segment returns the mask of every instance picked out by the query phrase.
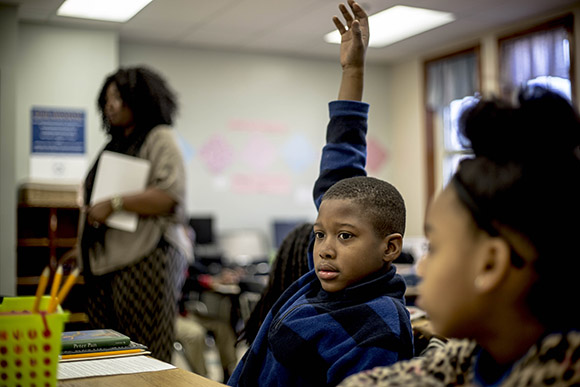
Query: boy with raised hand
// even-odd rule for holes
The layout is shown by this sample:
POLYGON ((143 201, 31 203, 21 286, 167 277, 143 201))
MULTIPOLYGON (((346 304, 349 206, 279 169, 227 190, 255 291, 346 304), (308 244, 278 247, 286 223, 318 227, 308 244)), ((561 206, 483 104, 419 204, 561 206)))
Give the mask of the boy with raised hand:
POLYGON ((320 175, 314 187, 314 197, 319 213, 314 225, 314 239, 309 248, 309 263, 312 270, 289 287, 282 295, 266 318, 252 345, 238 365, 227 384, 241 386, 314 386, 335 385, 348 376, 357 372, 411 358, 413 354, 412 332, 408 313, 404 305, 405 283, 390 263, 400 255, 405 224, 405 207, 400 193, 389 183, 366 176, 364 168, 366 156, 366 129, 368 104, 362 103, 364 61, 369 35, 367 15, 354 0, 349 0, 350 11, 342 3, 339 7, 346 22, 346 26, 336 17, 332 19, 342 35, 341 52, 342 78, 338 100, 330 103, 330 120, 327 131, 327 144, 323 150, 320 175))

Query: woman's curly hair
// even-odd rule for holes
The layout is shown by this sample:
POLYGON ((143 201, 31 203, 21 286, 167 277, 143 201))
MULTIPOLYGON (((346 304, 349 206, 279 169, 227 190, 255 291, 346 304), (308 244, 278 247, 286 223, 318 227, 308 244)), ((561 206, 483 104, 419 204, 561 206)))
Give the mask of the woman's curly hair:
POLYGON ((105 114, 106 94, 107 89, 111 83, 115 83, 119 91, 122 100, 129 107, 133 113, 136 128, 142 132, 147 132, 157 125, 172 125, 177 108, 177 100, 175 94, 160 75, 146 67, 128 67, 121 68, 113 74, 107 77, 98 97, 98 104, 101 114, 103 126, 107 132, 111 134, 111 127, 105 114))

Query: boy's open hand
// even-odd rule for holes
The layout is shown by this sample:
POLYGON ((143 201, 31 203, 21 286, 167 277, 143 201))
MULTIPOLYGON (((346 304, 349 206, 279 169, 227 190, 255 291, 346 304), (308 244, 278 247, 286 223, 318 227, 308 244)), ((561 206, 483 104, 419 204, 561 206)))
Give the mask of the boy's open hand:
POLYGON ((366 12, 353 0, 348 0, 348 4, 353 13, 343 4, 339 4, 339 8, 346 22, 346 27, 338 17, 334 16, 333 21, 341 35, 340 61, 344 71, 350 68, 360 68, 364 67, 365 55, 369 40, 369 31, 368 18, 366 12))

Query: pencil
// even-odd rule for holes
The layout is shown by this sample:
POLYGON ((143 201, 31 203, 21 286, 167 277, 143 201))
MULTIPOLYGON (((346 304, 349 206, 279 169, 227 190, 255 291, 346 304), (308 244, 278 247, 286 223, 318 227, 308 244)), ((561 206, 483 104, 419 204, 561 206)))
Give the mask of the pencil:
POLYGON ((51 290, 50 296, 51 296, 49 305, 48 310, 49 311, 56 307, 57 299, 57 294, 62 278, 63 270, 62 265, 59 265, 55 274, 52 285, 51 290))
POLYGON ((80 268, 75 268, 73 272, 69 276, 63 286, 58 293, 56 300, 51 306, 51 307, 48 311, 49 313, 53 313, 58 305, 63 303, 70 290, 75 283, 77 279, 80 272, 80 268))
POLYGON ((38 313, 39 309, 40 301, 45 292, 47 286, 50 273, 50 269, 47 265, 43 271, 40 277, 39 283, 36 291, 34 303, 32 310, 33 313, 38 313))
POLYGON ((126 350, 111 351, 95 352, 84 353, 72 354, 65 354, 61 355, 61 359, 65 360, 66 359, 74 359, 83 358, 96 357, 116 355, 134 354, 142 352, 146 352, 142 349, 130 349, 126 350))

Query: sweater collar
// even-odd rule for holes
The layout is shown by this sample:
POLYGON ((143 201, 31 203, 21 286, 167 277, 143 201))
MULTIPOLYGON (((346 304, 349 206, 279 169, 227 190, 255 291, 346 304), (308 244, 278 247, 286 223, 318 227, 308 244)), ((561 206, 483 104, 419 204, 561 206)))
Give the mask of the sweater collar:
POLYGON ((387 296, 398 299, 404 302, 404 297, 406 286, 404 279, 400 275, 396 274, 396 266, 392 265, 385 271, 377 272, 372 275, 367 277, 361 282, 337 292, 328 292, 323 289, 317 279, 319 290, 316 297, 326 301, 338 301, 351 299, 364 300, 376 298, 377 294, 387 296))

